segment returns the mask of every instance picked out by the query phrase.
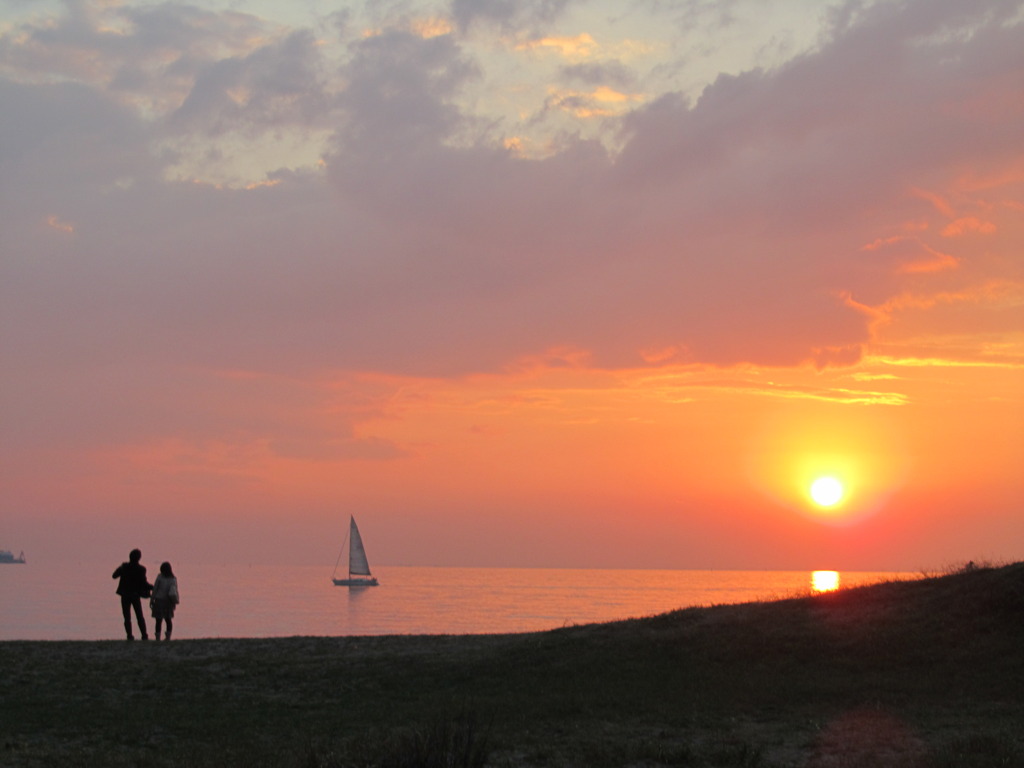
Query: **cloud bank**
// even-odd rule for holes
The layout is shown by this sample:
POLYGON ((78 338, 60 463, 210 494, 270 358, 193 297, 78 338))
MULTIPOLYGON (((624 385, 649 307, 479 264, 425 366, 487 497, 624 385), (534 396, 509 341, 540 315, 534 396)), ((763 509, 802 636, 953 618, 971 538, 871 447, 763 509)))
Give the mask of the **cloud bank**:
POLYGON ((412 15, 390 17, 370 29, 338 14, 311 28, 289 28, 249 15, 167 3, 144 7, 71 4, 58 16, 20 19, 0 35, 0 210, 2 350, 8 412, 31 413, 38 398, 70 403, 83 388, 111 409, 138 398, 140 412, 178 396, 166 381, 194 387, 197 372, 243 372, 280 379, 362 372, 441 377, 507 370, 525 359, 609 369, 673 365, 845 366, 859 360, 877 332, 907 305, 983 304, 991 311, 977 327, 1005 324, 1019 305, 985 298, 1021 294, 1021 215, 1024 205, 1023 4, 1001 0, 908 1, 837 5, 822 22, 818 45, 770 68, 720 75, 693 100, 682 91, 645 91, 653 72, 597 49, 558 68, 566 86, 637 94, 610 113, 585 112, 578 131, 536 137, 529 153, 518 140, 538 126, 487 111, 478 94, 513 92, 517 77, 494 71, 485 44, 515 52, 519 41, 553 34, 570 3, 453 3, 444 19, 424 26, 412 15))

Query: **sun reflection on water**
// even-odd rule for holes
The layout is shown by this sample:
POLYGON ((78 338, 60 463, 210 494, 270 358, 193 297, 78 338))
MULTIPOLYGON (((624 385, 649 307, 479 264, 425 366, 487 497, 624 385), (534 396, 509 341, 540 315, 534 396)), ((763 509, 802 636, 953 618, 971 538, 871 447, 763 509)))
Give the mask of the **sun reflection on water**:
POLYGON ((839 588, 840 582, 840 575, 838 571, 822 570, 812 572, 811 579, 811 585, 812 591, 816 593, 833 591, 839 588))

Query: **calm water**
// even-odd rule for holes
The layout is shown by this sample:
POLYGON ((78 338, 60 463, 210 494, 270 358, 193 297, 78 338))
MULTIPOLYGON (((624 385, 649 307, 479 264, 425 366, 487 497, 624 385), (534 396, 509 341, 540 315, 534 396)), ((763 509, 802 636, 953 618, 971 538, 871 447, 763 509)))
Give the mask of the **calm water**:
MULTIPOLYGON (((176 568, 182 600, 174 621, 176 638, 319 636, 401 634, 450 634, 523 632, 651 615, 687 606, 742 602, 803 594, 812 590, 812 571, 678 571, 388 567, 374 568, 382 586, 371 588, 334 587, 330 580, 331 568, 319 567, 185 565, 176 568)), ((36 566, 29 564, 0 566, 0 640, 120 639, 123 635, 120 606, 110 574, 118 563, 99 565, 36 566)), ((841 572, 843 587, 891 578, 913 578, 913 574, 870 572, 841 572)), ((148 563, 151 580, 157 569, 148 563)))

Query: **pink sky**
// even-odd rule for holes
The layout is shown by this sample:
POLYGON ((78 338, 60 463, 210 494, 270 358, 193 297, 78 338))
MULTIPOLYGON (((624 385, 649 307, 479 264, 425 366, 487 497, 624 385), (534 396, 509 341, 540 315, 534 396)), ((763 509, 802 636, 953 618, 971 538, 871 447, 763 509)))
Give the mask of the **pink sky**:
POLYGON ((333 563, 352 512, 377 564, 583 567, 920 569, 976 559, 1020 559, 1024 530, 1024 3, 998 0, 645 4, 575 2, 366 4, 338 11, 316 1, 302 14, 256 3, 244 14, 213 0, 195 5, 132 3, 0 4, 0 546, 43 560, 91 555, 116 560, 136 545, 156 559, 333 563), (841 477, 847 496, 835 509, 817 509, 806 489, 821 474, 841 477))

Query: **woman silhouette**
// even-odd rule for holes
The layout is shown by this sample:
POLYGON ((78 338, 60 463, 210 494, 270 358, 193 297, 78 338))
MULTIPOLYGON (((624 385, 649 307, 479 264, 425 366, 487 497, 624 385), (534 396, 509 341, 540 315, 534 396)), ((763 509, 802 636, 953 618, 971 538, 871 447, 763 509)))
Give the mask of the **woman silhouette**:
POLYGON ((155 638, 160 640, 161 626, 162 622, 166 622, 166 630, 165 639, 170 640, 172 631, 172 621, 175 608, 179 601, 177 580, 173 573, 170 563, 165 561, 160 567, 160 574, 156 577, 153 587, 153 593, 151 601, 152 615, 156 621, 155 638))

